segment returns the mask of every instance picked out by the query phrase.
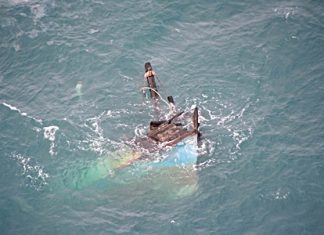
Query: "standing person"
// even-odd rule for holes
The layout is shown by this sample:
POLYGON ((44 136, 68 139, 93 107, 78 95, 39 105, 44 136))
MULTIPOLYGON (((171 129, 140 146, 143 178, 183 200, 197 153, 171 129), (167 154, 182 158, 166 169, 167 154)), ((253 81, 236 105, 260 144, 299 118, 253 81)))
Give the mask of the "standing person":
POLYGON ((155 75, 157 78, 157 76, 154 70, 153 70, 151 65, 150 62, 146 62, 144 66, 145 70, 144 79, 150 89, 149 90, 151 98, 158 98, 158 96, 157 92, 158 92, 155 80, 155 75))
POLYGON ((158 80, 160 84, 161 83, 157 75, 153 69, 150 63, 151 62, 147 62, 144 66, 145 69, 144 80, 147 84, 147 87, 145 87, 150 89, 146 89, 147 93, 147 97, 149 96, 154 99, 152 99, 153 111, 154 109, 155 117, 156 119, 160 119, 161 115, 160 110, 161 110, 159 104, 159 96, 155 79, 155 76, 158 80))

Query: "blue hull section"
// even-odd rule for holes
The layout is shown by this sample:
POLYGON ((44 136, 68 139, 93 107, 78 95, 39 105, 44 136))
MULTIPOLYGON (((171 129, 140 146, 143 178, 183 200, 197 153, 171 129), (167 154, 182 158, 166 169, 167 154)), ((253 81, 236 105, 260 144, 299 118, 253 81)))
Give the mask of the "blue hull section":
POLYGON ((153 190, 173 192, 171 194, 177 197, 192 194, 197 188, 197 184, 198 178, 197 173, 194 167, 197 161, 197 147, 196 136, 189 137, 163 154, 159 160, 152 161, 148 160, 138 160, 132 161, 137 157, 137 153, 130 150, 120 151, 99 159, 90 166, 85 169, 74 169, 64 180, 65 187, 72 189, 82 189, 89 186, 113 189, 127 186, 128 187, 138 185, 135 187, 145 186, 149 183, 153 190), (132 163, 128 164, 130 160, 132 163))
POLYGON ((155 168, 181 167, 188 166, 190 167, 196 164, 198 155, 197 152, 197 144, 195 138, 197 137, 190 137, 185 140, 185 141, 178 143, 175 147, 170 150, 172 151, 165 153, 165 157, 162 161, 158 162, 153 162, 147 164, 155 168))

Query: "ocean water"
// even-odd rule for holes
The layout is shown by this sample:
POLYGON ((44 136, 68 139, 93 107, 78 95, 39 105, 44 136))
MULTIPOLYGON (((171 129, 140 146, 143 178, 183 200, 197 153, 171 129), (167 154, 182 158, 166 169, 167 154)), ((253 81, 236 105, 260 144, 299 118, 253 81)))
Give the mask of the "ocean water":
MULTIPOLYGON (((160 1, 156 0, 138 1, 73 1, 0 0, 0 224, 1 234, 284 234, 324 234, 324 6, 322 1, 303 0, 247 1, 160 1), (88 181, 87 187, 69 187, 70 183, 78 182, 84 170, 101 159, 112 159, 126 142, 145 134, 149 121, 157 117, 150 102, 142 95, 144 64, 147 60, 151 62, 161 81, 159 88, 162 97, 173 96, 179 110, 188 111, 195 106, 199 108, 202 137, 195 174, 196 189, 184 196, 174 197, 178 185, 171 185, 174 175, 147 175, 128 185, 126 176, 110 188, 107 183, 114 177, 105 175, 99 180, 88 181)), ((167 106, 161 101, 161 110, 167 112, 167 106)))

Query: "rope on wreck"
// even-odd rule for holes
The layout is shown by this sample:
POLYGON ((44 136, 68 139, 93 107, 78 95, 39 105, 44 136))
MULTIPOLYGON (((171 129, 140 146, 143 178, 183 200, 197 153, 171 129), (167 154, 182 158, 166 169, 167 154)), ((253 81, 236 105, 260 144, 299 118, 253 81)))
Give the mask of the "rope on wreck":
POLYGON ((144 90, 142 91, 149 89, 147 90, 151 90, 158 94, 158 95, 163 102, 170 108, 170 106, 168 102, 164 99, 162 97, 158 92, 158 91, 150 87, 142 87, 141 90, 144 90))

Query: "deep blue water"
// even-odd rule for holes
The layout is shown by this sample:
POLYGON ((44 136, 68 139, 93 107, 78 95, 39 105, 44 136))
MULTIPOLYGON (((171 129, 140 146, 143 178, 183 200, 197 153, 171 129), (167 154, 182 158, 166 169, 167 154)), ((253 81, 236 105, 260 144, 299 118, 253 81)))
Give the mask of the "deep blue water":
MULTIPOLYGON (((324 234, 324 28, 324 6, 322 1, 199 1, 67 1, 1 0, 0 5, 0 160, 0 234, 285 234, 324 234), (136 135, 144 135, 148 124, 155 116, 151 103, 143 97, 140 89, 143 85, 144 64, 147 60, 151 62, 161 81, 159 91, 163 97, 173 95, 179 110, 189 111, 192 107, 199 106, 202 138, 195 175, 198 187, 190 195, 174 198, 176 190, 169 185, 175 175, 146 175, 130 185, 124 182, 130 179, 122 178, 112 187, 106 186, 113 176, 107 176, 82 188, 67 187, 72 183, 79 180, 81 172, 101 159, 114 158, 117 150, 136 135)), ((168 108, 161 102, 162 111, 168 108)))

